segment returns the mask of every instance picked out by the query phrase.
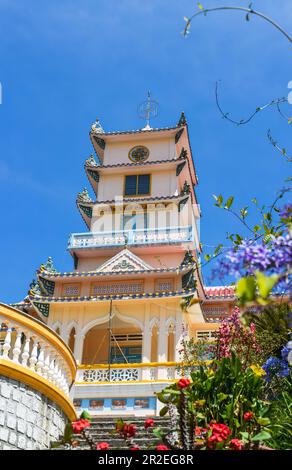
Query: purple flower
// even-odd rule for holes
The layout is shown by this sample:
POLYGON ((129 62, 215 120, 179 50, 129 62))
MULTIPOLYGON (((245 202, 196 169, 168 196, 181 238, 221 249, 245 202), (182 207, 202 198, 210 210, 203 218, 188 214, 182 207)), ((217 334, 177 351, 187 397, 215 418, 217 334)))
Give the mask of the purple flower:
MULTIPOLYGON (((275 237, 271 237, 267 243, 262 240, 257 242, 252 239, 243 240, 239 245, 229 250, 222 259, 218 262, 217 266, 213 271, 213 276, 222 279, 227 276, 232 276, 237 278, 254 274, 255 271, 260 271, 270 275, 275 273, 280 274, 286 273, 292 267, 292 240, 291 236, 288 232, 285 236, 275 237)), ((288 278, 283 277, 283 289, 288 278)))
POLYGON ((290 371, 289 366, 287 362, 281 359, 274 357, 270 357, 270 359, 269 357, 263 366, 262 367, 264 371, 265 369, 266 374, 265 378, 267 382, 270 382, 274 377, 281 378, 286 377, 289 375, 290 371))
POLYGON ((287 203, 281 210, 279 214, 279 216, 281 219, 288 220, 292 218, 292 205, 291 203, 287 203))

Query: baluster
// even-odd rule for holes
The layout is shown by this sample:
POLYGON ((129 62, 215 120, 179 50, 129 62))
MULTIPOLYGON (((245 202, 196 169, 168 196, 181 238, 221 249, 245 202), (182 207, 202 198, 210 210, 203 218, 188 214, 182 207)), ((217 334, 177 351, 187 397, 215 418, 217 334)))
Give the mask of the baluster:
POLYGON ((13 349, 12 353, 13 355, 13 361, 15 362, 19 362, 19 357, 21 352, 22 342, 21 344, 22 331, 19 329, 16 330, 17 333, 16 338, 13 349))
POLYGON ((55 365, 55 358, 54 353, 55 352, 51 351, 51 355, 49 368, 48 375, 48 380, 54 383, 54 379, 55 365))
POLYGON ((33 345, 32 350, 29 361, 29 369, 34 370, 35 370, 35 368, 37 361, 38 346, 38 342, 37 338, 33 338, 33 345))
POLYGON ((9 359, 9 352, 11 348, 11 333, 12 329, 10 328, 7 329, 7 334, 6 334, 3 346, 3 358, 9 359))
POLYGON ((43 377, 46 379, 48 379, 48 375, 50 367, 50 352, 48 347, 46 347, 45 350, 45 356, 43 370, 43 377))
POLYGON ((44 363, 44 348, 43 344, 39 343, 40 349, 39 347, 39 352, 36 365, 36 372, 41 375, 42 375, 44 363))
POLYGON ((29 356, 30 348, 30 340, 31 338, 28 332, 25 332, 25 341, 22 354, 22 366, 27 367, 28 360, 29 356))
POLYGON ((58 380, 59 376, 58 378, 59 369, 58 364, 56 359, 55 361, 54 370, 52 380, 53 378, 53 383, 56 385, 58 385, 58 380))

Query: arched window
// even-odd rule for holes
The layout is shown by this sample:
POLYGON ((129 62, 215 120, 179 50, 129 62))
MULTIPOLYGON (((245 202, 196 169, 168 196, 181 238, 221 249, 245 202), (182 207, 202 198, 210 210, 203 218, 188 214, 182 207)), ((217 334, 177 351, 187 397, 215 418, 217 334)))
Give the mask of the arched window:
POLYGON ((74 351, 75 343, 75 339, 76 331, 74 327, 71 330, 68 343, 69 347, 70 348, 73 353, 74 351))
POLYGON ((174 329, 173 325, 169 325, 168 332, 167 352, 167 361, 169 362, 173 362, 175 358, 174 349, 174 345, 175 343, 174 338, 175 340, 174 333, 174 329))
POLYGON ((158 360, 158 328, 156 324, 152 329, 151 344, 151 362, 157 362, 158 360))

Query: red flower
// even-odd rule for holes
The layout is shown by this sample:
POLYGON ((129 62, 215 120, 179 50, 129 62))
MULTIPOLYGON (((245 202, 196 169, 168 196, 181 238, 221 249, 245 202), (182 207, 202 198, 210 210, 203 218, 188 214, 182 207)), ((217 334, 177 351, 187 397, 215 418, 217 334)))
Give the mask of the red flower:
POLYGON ((139 450, 141 449, 138 447, 131 447, 130 450, 134 451, 139 450))
POLYGON ((242 450, 242 445, 241 441, 235 438, 231 440, 229 444, 230 449, 233 450, 237 451, 242 450))
POLYGON ((145 429, 150 428, 148 427, 153 427, 154 423, 154 420, 150 418, 149 418, 145 420, 144 425, 145 429))
POLYGON ((190 385, 191 381, 189 379, 185 378, 181 378, 178 382, 177 384, 180 389, 184 389, 186 387, 190 385))
POLYGON ((162 444, 156 446, 156 450, 160 450, 158 451, 163 450, 161 451, 165 450, 169 450, 170 449, 166 446, 162 444))
POLYGON ((74 422, 72 422, 72 429, 74 434, 80 434, 83 430, 85 427, 89 427, 90 426, 90 422, 88 420, 84 419, 79 419, 78 421, 74 422))
POLYGON ((212 434, 208 439, 208 447, 212 449, 215 448, 217 443, 221 443, 227 440, 227 438, 231 435, 231 431, 227 425, 223 424, 219 424, 215 423, 210 425, 210 429, 212 430, 212 434))
POLYGON ((131 424, 124 424, 122 428, 121 427, 120 432, 124 437, 125 438, 130 437, 134 437, 136 433, 136 429, 137 429, 135 425, 131 424))
POLYGON ((243 416, 243 418, 245 422, 250 421, 253 417, 253 412, 245 412, 243 416))
POLYGON ((97 450, 108 450, 109 448, 109 444, 106 442, 101 442, 97 444, 96 447, 97 450))

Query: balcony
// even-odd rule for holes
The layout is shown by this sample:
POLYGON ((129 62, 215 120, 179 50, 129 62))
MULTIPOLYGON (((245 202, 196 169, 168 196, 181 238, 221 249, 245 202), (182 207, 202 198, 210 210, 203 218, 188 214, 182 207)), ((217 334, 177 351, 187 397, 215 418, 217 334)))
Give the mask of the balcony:
POLYGON ((55 332, 41 322, 4 304, 0 304, 0 374, 6 375, 29 384, 58 401, 63 409, 69 410, 69 414, 72 414, 70 407, 73 409, 69 399, 69 393, 76 374, 76 363, 72 353, 68 347, 55 332))
POLYGON ((101 384, 117 382, 127 383, 145 381, 153 382, 158 381, 172 382, 178 380, 181 376, 183 370, 183 376, 189 376, 191 372, 199 366, 195 364, 191 365, 174 362, 160 363, 112 364, 109 366, 104 364, 88 365, 82 365, 78 367, 76 382, 76 386, 91 384, 101 384))
POLYGON ((193 242, 194 238, 192 226, 188 226, 184 227, 177 227, 148 229, 138 229, 130 231, 95 232, 79 233, 71 234, 68 243, 68 249, 70 250, 98 248, 113 247, 117 247, 127 245, 149 245, 172 244, 177 244, 189 242, 193 242))

